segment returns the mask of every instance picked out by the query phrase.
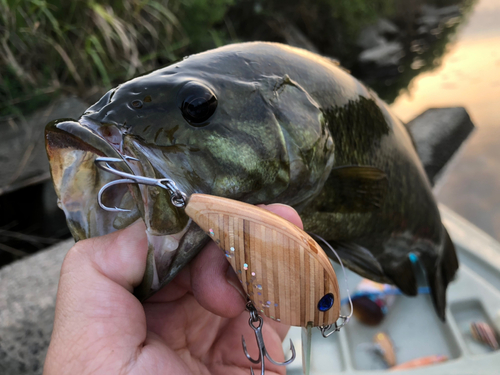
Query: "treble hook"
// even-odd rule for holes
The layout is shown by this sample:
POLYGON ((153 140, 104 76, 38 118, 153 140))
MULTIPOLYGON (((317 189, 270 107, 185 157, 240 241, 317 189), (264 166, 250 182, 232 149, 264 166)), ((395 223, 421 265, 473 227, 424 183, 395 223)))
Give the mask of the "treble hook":
MULTIPOLYGON (((261 375, 265 375, 265 363, 264 358, 266 358, 272 363, 276 365, 281 366, 287 365, 291 363, 295 360, 296 352, 292 341, 290 338, 290 349, 292 352, 291 358, 283 362, 277 362, 271 358, 265 347, 265 345, 262 333, 263 320, 261 316, 258 315, 257 311, 251 301, 247 301, 247 309, 250 313, 249 324, 254 331, 256 338, 257 344, 259 348, 259 355, 256 360, 251 357, 247 350, 246 343, 242 334, 242 344, 244 352, 248 360, 255 364, 261 363, 261 375), (258 322, 257 327, 253 324, 258 322)), ((255 375, 253 369, 251 366, 251 375, 255 375)))
MULTIPOLYGON (((109 163, 117 162, 121 162, 125 161, 119 158, 107 157, 100 157, 95 159, 95 163, 99 168, 116 175, 124 178, 112 181, 102 186, 98 193, 98 204, 103 209, 110 212, 129 212, 129 210, 116 207, 112 208, 105 205, 102 201, 102 197, 105 191, 112 186, 120 184, 128 184, 132 183, 158 187, 167 190, 171 195, 171 202, 176 207, 185 207, 187 196, 178 189, 174 181, 166 178, 156 179, 120 171, 110 166, 109 163)), ((130 160, 139 161, 138 159, 124 155, 125 160, 130 160)))

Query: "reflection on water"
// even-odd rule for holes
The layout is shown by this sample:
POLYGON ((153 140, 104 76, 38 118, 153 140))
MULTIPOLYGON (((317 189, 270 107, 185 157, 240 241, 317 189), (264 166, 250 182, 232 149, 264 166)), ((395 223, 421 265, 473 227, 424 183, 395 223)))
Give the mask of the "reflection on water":
POLYGON ((496 0, 480 0, 467 22, 459 32, 455 43, 449 47, 449 52, 443 57, 442 66, 431 72, 421 74, 413 80, 407 92, 401 94, 391 107, 403 121, 408 121, 429 107, 464 106, 469 113, 477 129, 461 150, 459 155, 450 165, 447 172, 436 188, 438 199, 494 237, 500 240, 500 165, 500 21, 500 2, 496 0))
POLYGON ((431 71, 440 66, 444 55, 447 51, 448 44, 455 39, 456 32, 462 23, 467 19, 478 0, 451 0, 437 3, 430 0, 413 0, 407 1, 399 0, 394 3, 394 13, 391 19, 380 18, 376 24, 365 26, 361 32, 358 41, 358 46, 365 48, 359 55, 357 63, 349 67, 354 75, 376 91, 381 98, 390 103, 394 101, 401 89, 406 89, 414 77, 424 72, 431 71))
MULTIPOLYGON (((432 72, 422 74, 413 80, 408 91, 398 97, 392 106, 393 110, 405 121, 410 120, 424 110, 430 107, 437 107, 459 105, 465 106, 478 126, 497 126, 500 110, 498 103, 500 95, 500 31, 498 36, 477 40, 466 40, 457 42, 443 60, 442 66, 432 72)), ((500 3, 499 5, 499 18, 500 16, 500 3)))
POLYGON ((320 1, 298 0, 275 0, 261 1, 247 0, 236 2, 226 17, 230 22, 234 40, 256 40, 278 42, 306 49, 336 59, 356 77, 375 90, 379 96, 388 102, 393 102, 401 88, 406 88, 410 80, 422 72, 431 70, 438 66, 450 40, 454 39, 455 32, 468 17, 478 0, 363 0, 349 1, 327 0, 320 1))

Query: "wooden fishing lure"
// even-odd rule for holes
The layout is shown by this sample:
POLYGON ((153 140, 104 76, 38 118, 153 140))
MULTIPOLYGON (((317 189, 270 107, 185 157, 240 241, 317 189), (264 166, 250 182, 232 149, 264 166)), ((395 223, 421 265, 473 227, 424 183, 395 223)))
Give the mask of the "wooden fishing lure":
POLYGON ((383 359, 385 363, 386 363, 388 367, 392 367, 396 365, 396 357, 394 347, 392 341, 388 335, 384 332, 380 332, 375 334, 373 338, 373 343, 375 344, 377 351, 383 359))
MULTIPOLYGON (((231 265, 240 278, 244 290, 255 308, 263 314, 272 319, 288 325, 307 327, 315 326, 321 328, 324 336, 330 326, 335 325, 335 331, 339 329, 336 323, 340 317, 346 322, 349 318, 340 316, 340 296, 336 274, 328 258, 320 246, 305 232, 281 217, 261 208, 240 201, 204 194, 193 194, 189 197, 178 189, 174 181, 166 178, 156 179, 138 175, 133 175, 113 168, 110 164, 124 161, 116 158, 100 157, 95 160, 97 167, 123 178, 106 183, 98 192, 98 202, 101 208, 108 211, 128 211, 117 207, 111 208, 102 204, 102 196, 106 189, 115 185, 132 183, 158 187, 169 191, 173 206, 185 209, 186 214, 224 250, 231 265)), ((125 160, 137 160, 128 156, 125 160)))
POLYGON ((305 327, 309 324, 316 326, 334 325, 340 314, 340 302, 338 282, 332 266, 323 250, 308 234, 284 219, 264 209, 241 202, 215 196, 200 194, 192 194, 184 210, 218 245, 224 251, 229 262, 239 277, 243 287, 249 298, 260 313, 272 319, 288 325, 305 327))
MULTIPOLYGON (((185 209, 186 214, 212 238, 225 253, 228 260, 237 274, 248 297, 247 309, 250 314, 249 325, 254 331, 259 349, 259 359, 253 359, 247 352, 244 337, 242 342, 245 355, 254 364, 261 363, 261 375, 265 372, 264 357, 276 365, 287 365, 295 359, 295 350, 291 341, 292 357, 284 362, 275 362, 266 350, 262 333, 263 321, 258 312, 274 320, 289 325, 300 326, 307 330, 307 339, 303 345, 304 367, 305 373, 309 374, 311 327, 319 327, 324 337, 338 331, 349 319, 352 314, 348 316, 340 316, 340 294, 336 275, 328 258, 320 246, 306 233, 281 217, 261 208, 245 203, 225 198, 202 194, 193 194, 189 197, 178 189, 174 181, 166 178, 156 179, 138 175, 133 175, 113 168, 110 163, 123 162, 119 158, 99 157, 95 161, 98 167, 123 178, 106 183, 98 192, 98 202, 101 208, 108 211, 122 212, 128 210, 108 207, 102 203, 102 196, 106 189, 114 185, 131 183, 157 187, 167 190, 171 196, 171 203, 176 207, 185 209), (338 318, 344 321, 337 326, 338 318)), ((127 156, 124 160, 137 160, 127 156)))

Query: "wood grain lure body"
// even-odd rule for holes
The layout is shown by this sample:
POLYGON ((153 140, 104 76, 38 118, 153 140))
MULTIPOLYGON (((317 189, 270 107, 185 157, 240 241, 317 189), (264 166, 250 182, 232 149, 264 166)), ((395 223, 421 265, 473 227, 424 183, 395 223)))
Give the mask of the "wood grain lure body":
POLYGON ((291 223, 268 211, 245 203, 224 198, 200 194, 192 194, 185 209, 187 214, 212 238, 225 253, 228 260, 238 276, 247 295, 260 312, 270 318, 288 325, 305 327, 309 324, 316 326, 333 325, 340 316, 340 305, 339 290, 336 275, 326 255, 321 248, 311 237, 291 223))
POLYGON ((248 353, 243 338, 243 348, 248 359, 254 363, 261 363, 261 374, 264 374, 264 357, 278 365, 286 365, 295 359, 295 351, 291 342, 292 358, 282 363, 275 362, 266 351, 261 332, 263 321, 259 313, 284 324, 306 328, 319 327, 323 334, 333 326, 338 330, 337 320, 342 317, 345 323, 347 318, 340 315, 340 296, 336 274, 327 256, 322 249, 308 234, 279 216, 264 209, 245 203, 225 198, 202 194, 193 194, 189 197, 178 189, 174 181, 167 179, 157 179, 129 174, 113 168, 110 164, 125 161, 121 159, 102 157, 95 160, 96 164, 102 169, 121 177, 104 185, 99 192, 98 199, 100 207, 108 211, 127 211, 117 207, 111 208, 102 204, 102 196, 105 190, 114 185, 133 183, 159 187, 167 190, 171 195, 171 201, 174 206, 185 209, 186 214, 208 234, 225 253, 227 259, 236 273, 248 298, 247 309, 250 313, 249 323, 256 335, 260 353, 258 359, 252 359, 248 353))

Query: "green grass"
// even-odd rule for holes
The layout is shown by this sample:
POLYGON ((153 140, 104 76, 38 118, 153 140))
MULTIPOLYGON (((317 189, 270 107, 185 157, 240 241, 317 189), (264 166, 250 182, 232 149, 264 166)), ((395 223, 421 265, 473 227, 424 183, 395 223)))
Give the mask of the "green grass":
MULTIPOLYGON (((300 29, 322 54, 339 58, 344 66, 351 68, 356 61, 360 49, 356 44, 357 35, 362 28, 382 17, 391 17, 398 8, 405 5, 405 0, 101 0, 0 0, 0 119, 25 115, 45 104, 62 92, 73 93, 85 100, 133 77, 169 64, 191 54, 232 42, 250 40, 284 41, 272 26, 278 19, 283 19, 300 29)), ((464 8, 471 7, 475 0, 419 0, 424 3, 442 6, 461 2, 464 8)))
POLYGON ((217 46, 225 39, 221 32, 206 33, 216 24, 221 22, 232 0, 119 0, 91 1, 79 0, 0 0, 0 116, 5 116, 19 111, 24 112, 44 101, 52 94, 56 94, 61 90, 71 91, 82 97, 97 89, 101 91, 130 78, 180 59, 186 54, 217 46))

